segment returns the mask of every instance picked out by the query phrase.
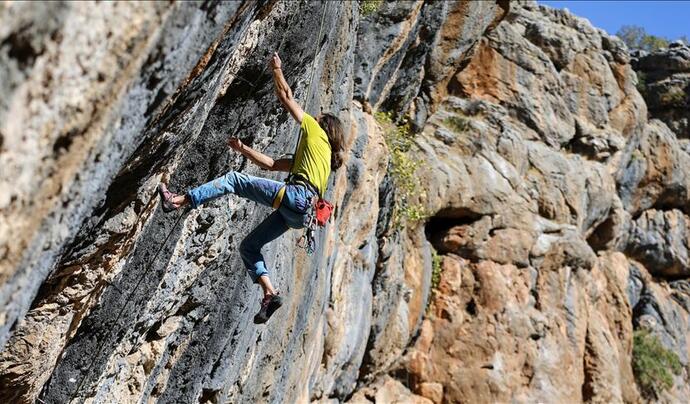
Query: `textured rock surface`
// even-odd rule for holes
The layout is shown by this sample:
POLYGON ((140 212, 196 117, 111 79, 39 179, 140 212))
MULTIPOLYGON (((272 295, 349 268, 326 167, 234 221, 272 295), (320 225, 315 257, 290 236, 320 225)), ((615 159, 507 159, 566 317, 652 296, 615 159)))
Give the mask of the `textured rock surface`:
MULTIPOLYGON (((351 402, 355 403, 530 402, 638 402, 643 400, 630 364, 634 329, 648 328, 688 366, 690 322, 689 248, 690 147, 676 127, 644 104, 624 44, 567 12, 508 2, 387 2, 373 15, 361 17, 356 2, 89 3, 0 3, 0 69, 4 96, 0 103, 0 182, 9 192, 0 196, 0 402, 351 402), (288 298, 278 317, 262 328, 250 324, 260 298, 240 263, 237 248, 243 237, 269 210, 230 196, 183 214, 164 215, 158 206, 153 189, 163 178, 179 191, 232 170, 271 177, 225 149, 225 138, 234 132, 265 153, 277 156, 294 147, 296 128, 275 98, 265 61, 276 50, 281 53, 288 81, 307 112, 336 111, 348 125, 346 166, 332 176, 327 197, 337 204, 334 220, 319 234, 320 251, 311 258, 295 247, 299 232, 290 232, 264 250, 275 281, 288 298), (400 194, 392 177, 384 131, 372 114, 376 110, 392 111, 417 131, 410 157, 424 161, 416 173, 422 186, 415 199, 431 216, 399 228, 391 217, 400 194), (433 250, 442 256, 435 270, 433 250)), ((669 390, 652 399, 677 403, 690 394, 686 369, 669 390)))
MULTIPOLYGON (((380 372, 404 350, 420 322, 428 292, 430 260, 422 261, 406 269, 398 265, 415 245, 405 240, 392 254, 389 280, 394 290, 373 291, 381 238, 377 219, 391 207, 376 208, 387 167, 387 151, 374 119, 353 102, 356 34, 391 24, 397 8, 389 5, 367 21, 360 21, 356 2, 265 2, 151 3, 131 4, 49 3, 35 8, 27 3, 3 4, 2 47, 3 91, 2 162, 8 169, 2 172, 3 187, 12 189, 2 200, 2 353, 0 368, 2 401, 97 402, 156 400, 164 402, 295 401, 351 395, 357 385, 371 330, 389 324, 384 340, 400 348, 369 355, 372 372, 380 372), (309 111, 334 110, 349 124, 347 168, 334 176, 330 196, 339 207, 335 222, 320 234, 321 253, 310 258, 294 247, 298 233, 291 233, 265 251, 278 283, 288 297, 282 321, 269 328, 246 327, 258 306, 258 291, 250 285, 236 252, 243 235, 264 217, 267 210, 230 197, 181 216, 161 214, 152 190, 160 179, 169 179, 176 190, 196 185, 233 168, 257 175, 257 170, 223 148, 226 135, 238 132, 248 142, 272 155, 292 149, 296 128, 277 104, 264 62, 275 49, 282 54, 288 78, 297 97, 309 111), (419 278, 413 290, 404 284, 408 273, 419 278), (312 57, 317 60, 313 86, 309 87, 312 57)), ((419 1, 403 6, 425 16, 423 28, 416 16, 402 13, 391 30, 402 39, 392 70, 411 74, 402 59, 413 65, 431 57, 432 43, 464 47, 449 62, 451 67, 504 11, 496 4, 468 5, 436 3, 433 7, 419 1), (436 32, 444 21, 464 30, 460 46, 436 32)), ((421 81, 378 97, 419 95, 421 81)), ((388 45, 380 40, 373 44, 384 50, 388 45)))
POLYGON ((648 106, 650 115, 665 122, 680 138, 690 138, 690 91, 690 47, 677 42, 670 45, 669 49, 663 49, 649 53, 636 52, 632 60, 632 65, 638 74, 639 86, 648 106))
MULTIPOLYGON (((641 398, 631 369, 632 330, 647 327, 687 365, 687 289, 685 281, 664 281, 687 277, 687 154, 674 133, 658 120, 647 121, 647 109, 635 86, 635 76, 622 43, 566 12, 528 5, 514 9, 498 27, 480 40, 470 62, 458 71, 449 85, 449 95, 432 115, 417 140, 422 158, 427 162, 422 183, 427 185, 420 202, 436 214, 426 225, 426 234, 442 258, 440 283, 415 343, 389 373, 405 381, 410 391, 436 402, 574 402, 638 402, 641 398)), ((682 372, 672 389, 658 396, 661 401, 680 402, 687 393, 687 371, 682 372)))

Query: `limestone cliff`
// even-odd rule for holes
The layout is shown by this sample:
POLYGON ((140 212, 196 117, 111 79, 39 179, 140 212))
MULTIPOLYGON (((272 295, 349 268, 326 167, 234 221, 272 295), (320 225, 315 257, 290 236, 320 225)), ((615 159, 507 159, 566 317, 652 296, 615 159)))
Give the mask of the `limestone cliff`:
POLYGON ((676 127, 644 102, 624 44, 576 16, 530 3, 387 1, 371 15, 361 15, 359 2, 275 1, 0 4, 0 181, 5 192, 0 196, 0 396, 2 402, 368 402, 636 402, 646 399, 674 402, 690 395, 687 370, 690 299, 690 153, 676 127), (233 133, 264 153, 277 156, 293 150, 298 130, 276 100, 266 63, 271 52, 280 52, 289 84, 307 112, 333 111, 346 122, 348 156, 344 167, 332 175, 327 196, 337 206, 333 220, 318 235, 319 250, 311 257, 295 246, 300 233, 292 230, 264 250, 276 283, 286 296, 286 304, 267 327, 251 324, 261 296, 244 271, 236 249, 243 238, 270 210, 230 196, 194 210, 164 215, 154 192, 159 180, 169 181, 173 190, 183 190, 233 170, 279 179, 226 150, 225 139, 233 133), (638 387, 632 365, 633 331, 646 328, 679 357, 683 367, 667 390, 650 392, 638 387), (388 111, 415 134, 408 158, 423 162, 415 172, 420 189, 406 196, 395 179, 386 124, 373 112, 388 111), (398 220, 402 198, 424 211, 421 220, 398 220))
POLYGON ((637 71, 639 79, 638 87, 645 99, 651 116, 661 120, 669 126, 680 139, 690 139, 690 101, 687 96, 690 92, 690 46, 681 42, 670 43, 669 49, 662 49, 649 53, 642 51, 633 52, 631 61, 633 68, 637 71))

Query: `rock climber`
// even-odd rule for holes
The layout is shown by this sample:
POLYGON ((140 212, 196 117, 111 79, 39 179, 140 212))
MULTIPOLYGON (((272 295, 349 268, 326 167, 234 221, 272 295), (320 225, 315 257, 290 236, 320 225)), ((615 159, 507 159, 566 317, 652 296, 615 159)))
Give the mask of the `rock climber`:
POLYGON ((271 283, 267 266, 261 251, 264 245, 274 240, 291 228, 299 229, 304 227, 307 214, 315 197, 324 195, 331 170, 336 170, 342 165, 344 134, 341 122, 335 115, 327 113, 320 114, 315 118, 305 112, 294 98, 281 70, 282 61, 276 52, 270 61, 276 92, 280 102, 300 125, 301 135, 294 158, 274 159, 244 144, 237 137, 229 137, 228 146, 243 155, 261 168, 271 171, 284 171, 290 173, 285 183, 232 171, 214 180, 181 194, 169 192, 164 182, 160 184, 158 189, 164 211, 168 212, 187 206, 195 208, 209 201, 230 193, 276 209, 241 242, 239 250, 243 262, 253 282, 260 284, 263 294, 260 311, 254 317, 255 324, 265 323, 282 304, 282 298, 271 283))

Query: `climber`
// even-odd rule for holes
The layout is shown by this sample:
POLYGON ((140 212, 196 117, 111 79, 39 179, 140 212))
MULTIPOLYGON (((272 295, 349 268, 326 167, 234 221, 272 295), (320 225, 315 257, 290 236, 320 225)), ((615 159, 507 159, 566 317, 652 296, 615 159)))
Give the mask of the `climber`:
POLYGON ((300 125, 301 135, 294 158, 276 160, 244 144, 236 136, 228 139, 228 146, 243 155, 261 168, 271 171, 284 171, 290 173, 285 183, 251 176, 233 171, 180 195, 169 192, 165 184, 161 183, 158 189, 164 211, 169 212, 185 206, 196 208, 208 201, 230 193, 240 196, 276 209, 240 243, 240 255, 253 283, 259 283, 263 290, 260 312, 253 318, 255 323, 265 323, 282 304, 282 298, 269 280, 269 273, 261 249, 264 245, 280 236, 290 228, 299 229, 304 227, 308 212, 315 197, 324 195, 331 169, 335 170, 342 165, 343 145, 343 130, 341 122, 336 116, 326 113, 318 115, 316 119, 303 111, 294 98, 281 70, 282 62, 275 52, 270 61, 277 95, 281 103, 300 125))

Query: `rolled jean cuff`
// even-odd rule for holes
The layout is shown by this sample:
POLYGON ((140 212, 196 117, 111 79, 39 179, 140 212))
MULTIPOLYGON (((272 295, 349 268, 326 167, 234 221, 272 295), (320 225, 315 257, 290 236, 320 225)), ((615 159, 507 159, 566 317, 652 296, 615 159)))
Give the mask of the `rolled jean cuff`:
POLYGON ((270 275, 268 271, 264 266, 260 266, 262 267, 255 268, 252 270, 248 271, 252 280, 254 284, 258 283, 260 277, 265 275, 266 276, 270 275))
POLYGON ((199 205, 198 199, 194 196, 193 190, 189 190, 186 194, 189 199, 191 206, 194 209, 196 209, 199 205))

